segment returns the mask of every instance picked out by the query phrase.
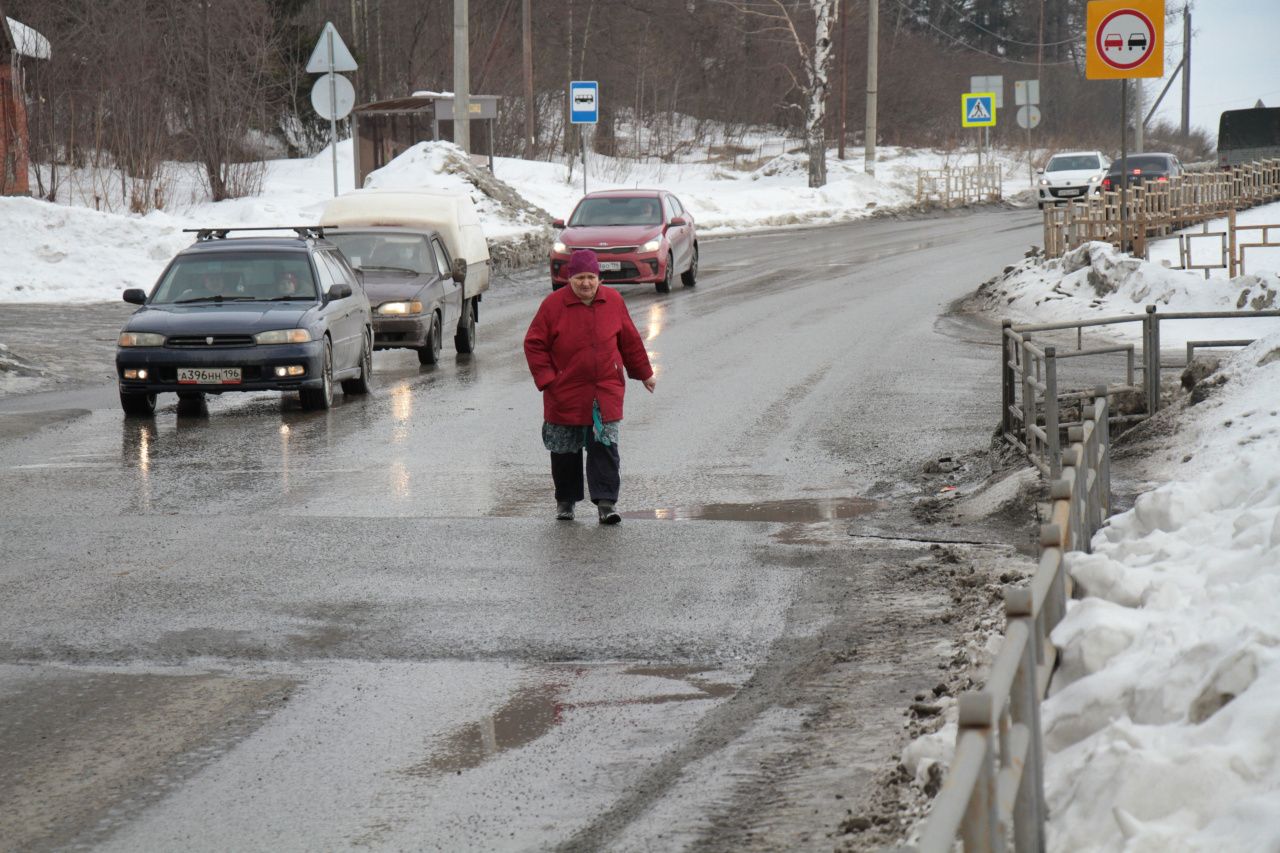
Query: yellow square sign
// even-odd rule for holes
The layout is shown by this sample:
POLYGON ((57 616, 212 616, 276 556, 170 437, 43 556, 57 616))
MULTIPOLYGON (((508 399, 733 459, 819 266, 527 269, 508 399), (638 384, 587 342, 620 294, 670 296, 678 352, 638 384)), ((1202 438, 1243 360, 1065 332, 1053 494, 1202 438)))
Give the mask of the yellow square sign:
POLYGON ((984 93, 962 93, 962 127, 990 127, 996 125, 996 95, 992 92, 984 93))
POLYGON ((1087 11, 1086 78, 1094 79, 1160 78, 1164 75, 1163 58, 1165 0, 1090 0, 1087 11))

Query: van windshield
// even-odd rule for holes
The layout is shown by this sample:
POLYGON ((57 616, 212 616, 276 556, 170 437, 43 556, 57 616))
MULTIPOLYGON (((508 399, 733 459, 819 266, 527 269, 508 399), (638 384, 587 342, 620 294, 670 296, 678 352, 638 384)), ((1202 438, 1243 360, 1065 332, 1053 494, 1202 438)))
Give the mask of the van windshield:
POLYGON ((435 269, 426 240, 423 236, 412 234, 331 231, 326 233, 326 239, 338 246, 353 268, 365 270, 400 271, 421 275, 434 273, 435 269))

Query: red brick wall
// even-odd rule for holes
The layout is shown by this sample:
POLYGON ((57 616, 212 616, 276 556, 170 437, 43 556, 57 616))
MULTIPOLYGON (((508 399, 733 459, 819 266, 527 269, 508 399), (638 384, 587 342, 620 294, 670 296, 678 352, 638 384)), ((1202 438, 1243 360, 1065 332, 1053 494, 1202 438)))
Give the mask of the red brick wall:
POLYGON ((24 101, 20 87, 13 78, 13 66, 6 62, 0 64, 0 195, 29 195, 29 172, 27 126, 24 101))

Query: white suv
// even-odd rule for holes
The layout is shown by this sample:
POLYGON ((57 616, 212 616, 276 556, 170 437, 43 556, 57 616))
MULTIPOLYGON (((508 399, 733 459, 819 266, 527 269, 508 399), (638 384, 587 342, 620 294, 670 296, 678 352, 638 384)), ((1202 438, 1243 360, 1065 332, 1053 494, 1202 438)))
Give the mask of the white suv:
POLYGON ((1101 183, 1110 164, 1109 159, 1099 151, 1060 152, 1052 156, 1045 168, 1039 170, 1038 191, 1038 207, 1043 208, 1046 203, 1069 201, 1095 193, 1101 192, 1101 183))

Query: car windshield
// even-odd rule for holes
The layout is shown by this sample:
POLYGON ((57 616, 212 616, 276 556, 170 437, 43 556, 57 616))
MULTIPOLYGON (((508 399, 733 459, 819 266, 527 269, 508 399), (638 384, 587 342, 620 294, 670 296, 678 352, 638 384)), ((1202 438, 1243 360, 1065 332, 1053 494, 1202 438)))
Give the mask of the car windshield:
POLYGON ((582 199, 568 223, 569 227, 578 226, 658 225, 662 223, 659 199, 653 196, 642 197, 598 197, 582 199))
POLYGON ((202 302, 315 300, 317 292, 308 256, 303 253, 220 253, 215 254, 181 256, 175 259, 163 275, 151 299, 151 304, 173 304, 202 302))
POLYGON ((430 274, 435 272, 426 238, 415 234, 395 234, 360 232, 342 232, 332 231, 326 233, 326 239, 338 246, 353 268, 365 270, 394 271, 415 274, 430 274))
POLYGON ((1120 158, 1113 162, 1112 171, 1118 173, 1125 167, 1131 172, 1136 169, 1145 172, 1149 171, 1166 172, 1170 167, 1169 161, 1163 157, 1135 155, 1129 155, 1123 165, 1120 158))
POLYGON ((1099 159, 1096 155, 1062 155, 1051 158, 1046 168, 1048 172, 1064 171, 1087 170, 1097 169, 1101 167, 1099 159))

